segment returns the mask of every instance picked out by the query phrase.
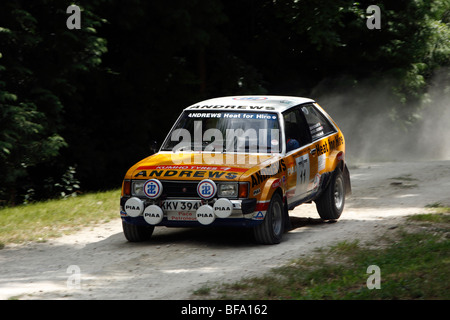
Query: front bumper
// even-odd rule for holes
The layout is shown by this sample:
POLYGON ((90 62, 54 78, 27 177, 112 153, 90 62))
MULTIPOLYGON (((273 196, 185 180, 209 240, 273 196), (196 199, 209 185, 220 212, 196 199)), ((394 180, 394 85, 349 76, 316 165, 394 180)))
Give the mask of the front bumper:
MULTIPOLYGON (((265 211, 261 211, 257 203, 256 199, 237 199, 239 200, 230 199, 233 206, 232 213, 226 218, 215 217, 214 221, 207 226, 253 227, 261 223, 265 215, 265 211)), ((179 219, 175 220, 165 211, 163 211, 164 216, 161 222, 154 224, 155 226, 178 227, 188 227, 205 226, 195 219, 185 220, 179 219)), ((141 225, 149 225, 142 214, 136 217, 132 217, 127 214, 125 210, 125 203, 132 197, 121 197, 120 204, 120 214, 123 221, 130 224, 141 225)), ((141 199, 146 207, 156 203, 147 199, 141 199)), ((217 199, 212 200, 214 201, 207 201, 201 200, 203 204, 213 204, 217 199)), ((188 201, 193 199, 186 200, 182 199, 170 199, 173 201, 188 201)), ((160 202, 158 206, 162 206, 160 202)))

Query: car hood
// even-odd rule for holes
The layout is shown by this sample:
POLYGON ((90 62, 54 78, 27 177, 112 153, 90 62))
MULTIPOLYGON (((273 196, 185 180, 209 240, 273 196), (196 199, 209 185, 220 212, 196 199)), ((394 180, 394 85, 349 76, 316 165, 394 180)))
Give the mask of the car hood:
POLYGON ((171 153, 158 153, 140 161, 128 170, 125 179, 150 179, 155 178, 163 180, 196 180, 209 179, 227 181, 233 181, 238 180, 243 175, 247 176, 267 165, 279 159, 279 155, 227 154, 213 154, 210 159, 208 154, 194 153, 175 154, 171 153))

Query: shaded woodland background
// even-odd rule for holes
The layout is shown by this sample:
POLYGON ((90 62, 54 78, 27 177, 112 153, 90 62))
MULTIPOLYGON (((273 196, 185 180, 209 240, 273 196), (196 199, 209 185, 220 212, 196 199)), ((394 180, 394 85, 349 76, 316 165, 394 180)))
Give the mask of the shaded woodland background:
POLYGON ((447 140, 450 135, 450 0, 347 1, 315 0, 174 0, 169 2, 134 0, 125 1, 109 0, 77 1, 73 3, 81 7, 81 30, 68 30, 66 8, 73 2, 51 0, 0 2, 0 206, 10 205, 86 192, 120 187, 122 178, 129 167, 149 154, 152 140, 161 142, 183 108, 202 99, 229 95, 270 94, 304 96, 316 99, 337 121, 346 136, 350 159, 396 160, 405 155, 435 159, 450 157, 447 140), (366 9, 371 3, 381 7, 381 30, 369 30, 366 26, 367 16, 366 9))

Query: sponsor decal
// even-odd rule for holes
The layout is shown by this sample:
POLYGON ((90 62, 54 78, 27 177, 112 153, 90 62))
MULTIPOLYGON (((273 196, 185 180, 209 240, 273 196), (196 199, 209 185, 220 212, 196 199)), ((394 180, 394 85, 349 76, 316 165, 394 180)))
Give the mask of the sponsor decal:
POLYGON ((318 157, 318 171, 321 171, 325 169, 326 163, 326 154, 323 154, 318 157))
POLYGON ((151 199, 155 199, 159 197, 162 193, 162 186, 161 182, 156 179, 153 179, 146 181, 143 187, 144 194, 149 198, 151 199))
POLYGON ((267 166, 254 174, 251 177, 252 184, 252 188, 259 185, 271 177, 279 173, 285 172, 286 170, 286 166, 284 160, 284 159, 279 160, 279 161, 267 166))
POLYGON ((275 110, 275 108, 274 107, 266 106, 256 106, 258 105, 253 106, 249 106, 231 105, 196 105, 188 108, 191 109, 223 109, 244 110, 275 110))
POLYGON ((288 176, 290 176, 294 174, 296 174, 296 168, 295 163, 294 163, 290 165, 293 165, 287 168, 287 172, 288 176))
POLYGON ((272 185, 271 187, 274 189, 280 187, 281 185, 281 181, 280 179, 276 179, 272 185))
POLYGON ((203 113, 197 112, 199 113, 193 112, 191 113, 189 113, 188 117, 191 118, 222 118, 222 113, 203 113))
POLYGON ((141 166, 136 169, 139 170, 186 170, 190 171, 195 170, 220 171, 223 171, 244 172, 248 170, 247 168, 234 167, 220 166, 196 165, 159 165, 157 166, 141 166))
POLYGON ((255 210, 256 211, 267 211, 267 210, 269 206, 270 201, 269 200, 267 201, 261 201, 257 202, 257 204, 255 210))
POLYGON ((128 199, 125 204, 124 209, 128 216, 132 217, 136 217, 140 216, 144 209, 144 202, 138 198, 137 197, 133 197, 133 198, 128 199))
POLYGON ((153 225, 159 224, 163 219, 163 212, 161 208, 155 205, 150 205, 145 209, 143 214, 144 218, 144 219, 148 224, 153 225))
POLYGON ((321 179, 321 176, 318 172, 315 176, 312 187, 312 189, 316 189, 320 186, 319 185, 321 179))
MULTIPOLYGON (((200 112, 190 112, 187 117, 190 118, 216 118, 239 119, 245 119, 268 120, 277 120, 277 115, 270 113, 256 113, 234 112, 218 113, 200 112)), ((266 130, 260 129, 264 132, 266 130)))
POLYGON ((342 135, 336 135, 334 139, 328 139, 328 143, 331 150, 336 148, 340 146, 344 143, 344 140, 342 135))
POLYGON ((217 200, 214 204, 213 209, 215 215, 220 218, 226 218, 230 216, 232 212, 233 209, 233 205, 231 201, 225 198, 222 198, 217 200))
MULTIPOLYGON (((217 179, 224 178, 230 180, 236 179, 241 172, 247 171, 247 169, 238 168, 240 172, 237 172, 230 170, 232 172, 226 171, 221 171, 199 170, 200 171, 192 170, 142 170, 133 176, 136 178, 139 177, 152 177, 159 178, 166 177, 189 178, 204 178, 217 179)), ((235 167, 231 169, 236 169, 235 167)))
POLYGON ((323 141, 323 142, 321 145, 320 143, 315 145, 315 147, 317 151, 317 155, 319 156, 323 154, 328 153, 330 151, 329 148, 327 141, 323 141))
POLYGON ((310 130, 312 135, 313 135, 318 132, 323 131, 323 126, 319 123, 315 124, 317 125, 310 126, 310 130))
POLYGON ((167 219, 170 221, 197 221, 197 219, 195 213, 189 212, 169 212, 167 215, 167 219))
POLYGON ((264 215, 262 211, 258 211, 256 215, 254 215, 252 219, 255 220, 262 220, 264 219, 264 215))
POLYGON ((208 225, 214 222, 215 218, 214 211, 212 207, 208 205, 203 205, 198 209, 196 213, 196 217, 198 221, 199 222, 204 225, 208 225))
POLYGON ((197 187, 197 192, 200 197, 207 200, 212 198, 215 196, 217 189, 216 185, 212 180, 206 179, 200 182, 197 187))

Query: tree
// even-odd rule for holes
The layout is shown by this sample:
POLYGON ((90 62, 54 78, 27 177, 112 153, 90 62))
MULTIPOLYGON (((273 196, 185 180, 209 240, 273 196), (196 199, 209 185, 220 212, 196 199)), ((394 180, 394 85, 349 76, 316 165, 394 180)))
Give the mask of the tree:
POLYGON ((219 96, 242 94, 280 94, 319 97, 321 92, 354 92, 342 98, 343 104, 372 114, 381 110, 372 108, 370 100, 380 92, 367 93, 366 88, 384 88, 383 111, 405 127, 417 120, 421 109, 430 99, 427 93, 431 81, 440 68, 449 65, 450 58, 449 29, 449 0, 377 1, 381 10, 381 30, 369 30, 366 25, 367 17, 366 10, 372 1, 278 0, 245 0, 235 1, 213 0, 174 0, 170 4, 156 1, 130 0, 125 3, 115 0, 94 0, 81 4, 81 29, 68 30, 66 8, 57 0, 36 0, 32 1, 12 1, 0 4, 0 180, 0 198, 13 203, 17 193, 23 194, 34 188, 37 197, 50 197, 58 191, 56 185, 70 184, 71 178, 62 183, 62 176, 78 179, 85 190, 95 190, 119 186, 126 170, 135 162, 150 154, 149 145, 153 139, 161 142, 183 108, 202 99, 219 96))
POLYGON ((230 54, 229 36, 224 29, 229 22, 224 14, 222 0, 177 0, 170 3, 154 1, 131 0, 124 6, 122 2, 112 1, 98 9, 109 21, 97 30, 100 35, 108 40, 108 52, 102 56, 101 70, 93 72, 84 84, 86 97, 83 104, 65 105, 66 124, 63 134, 70 147, 64 151, 64 157, 72 159, 78 164, 77 175, 84 189, 93 190, 120 186, 123 176, 132 164, 151 154, 149 147, 153 139, 161 143, 182 110, 190 104, 209 97, 260 90, 258 73, 235 55, 230 54))
POLYGON ((4 199, 11 204, 15 203, 18 188, 23 193, 26 189, 37 187, 29 175, 31 169, 39 165, 51 162, 67 144, 60 133, 64 125, 62 118, 65 102, 76 100, 81 87, 76 78, 100 64, 100 57, 106 50, 106 41, 95 34, 95 27, 100 26, 101 20, 86 9, 83 13, 84 30, 71 31, 66 28, 67 10, 56 0, 42 0, 30 2, 23 1, 2 2, 0 10, 0 178, 0 199, 4 199))

